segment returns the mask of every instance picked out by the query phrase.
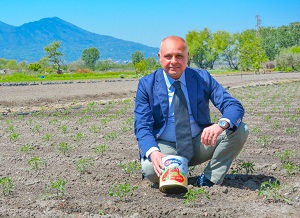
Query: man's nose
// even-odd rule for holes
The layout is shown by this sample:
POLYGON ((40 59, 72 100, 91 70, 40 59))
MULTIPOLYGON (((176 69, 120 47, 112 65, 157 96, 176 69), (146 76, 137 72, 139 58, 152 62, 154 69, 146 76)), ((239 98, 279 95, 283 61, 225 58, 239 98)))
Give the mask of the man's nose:
POLYGON ((177 61, 176 55, 175 57, 174 55, 171 59, 172 64, 173 63, 176 63, 177 61))

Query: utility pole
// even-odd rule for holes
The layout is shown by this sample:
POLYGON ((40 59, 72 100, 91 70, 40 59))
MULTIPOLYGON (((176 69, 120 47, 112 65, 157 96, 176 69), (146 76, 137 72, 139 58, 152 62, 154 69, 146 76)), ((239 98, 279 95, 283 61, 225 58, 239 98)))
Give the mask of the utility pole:
POLYGON ((256 15, 256 36, 259 37, 260 37, 260 24, 261 22, 260 15, 256 15))

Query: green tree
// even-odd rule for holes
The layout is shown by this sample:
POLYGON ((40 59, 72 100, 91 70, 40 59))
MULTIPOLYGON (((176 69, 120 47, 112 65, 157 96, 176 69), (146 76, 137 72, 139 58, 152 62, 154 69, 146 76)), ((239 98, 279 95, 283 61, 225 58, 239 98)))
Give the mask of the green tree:
POLYGON ((159 62, 153 57, 149 57, 145 59, 147 70, 153 70, 159 67, 159 62))
POLYGON ((136 70, 136 73, 137 75, 140 74, 144 75, 147 67, 147 64, 145 60, 141 60, 141 61, 137 63, 136 62, 134 66, 136 70))
POLYGON ((231 34, 225 31, 218 31, 213 34, 213 47, 216 52, 217 55, 228 64, 231 69, 236 69, 238 68, 237 61, 238 47, 236 34, 231 35, 231 34))
POLYGON ((186 42, 189 49, 189 63, 192 62, 198 67, 201 68, 206 68, 213 69, 213 66, 218 57, 219 56, 217 51, 214 47, 214 43, 213 36, 207 28, 204 28, 203 30, 199 32, 195 31, 190 31, 186 36, 186 42))
POLYGON ((134 66, 135 64, 140 62, 140 61, 144 60, 144 56, 142 52, 138 51, 135 51, 132 55, 132 62, 134 66))
POLYGON ((62 61, 61 58, 63 55, 62 53, 57 50, 61 47, 60 46, 61 42, 59 41, 53 41, 52 43, 44 48, 45 53, 48 60, 50 62, 57 68, 57 73, 60 74, 62 73, 61 69, 60 69, 62 65, 62 61))
POLYGON ((100 58, 100 53, 98 49, 96 48, 86 48, 88 49, 84 49, 84 51, 83 51, 81 59, 84 61, 87 67, 94 70, 95 68, 96 61, 100 58))
POLYGON ((256 34, 254 30, 246 30, 240 34, 238 38, 239 42, 239 63, 241 67, 242 70, 247 71, 252 69, 256 72, 260 67, 261 69, 261 64, 267 60, 264 50, 261 45, 261 40, 260 38, 256 36, 256 34))

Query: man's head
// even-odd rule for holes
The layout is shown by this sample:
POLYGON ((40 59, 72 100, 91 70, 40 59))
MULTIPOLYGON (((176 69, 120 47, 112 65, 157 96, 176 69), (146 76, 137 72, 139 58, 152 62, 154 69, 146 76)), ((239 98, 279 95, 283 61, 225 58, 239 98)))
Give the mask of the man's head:
POLYGON ((186 44, 184 39, 180 37, 176 36, 169 36, 162 40, 160 47, 160 50, 158 54, 158 57, 160 61, 161 66, 168 75, 172 78, 176 80, 181 76, 183 72, 186 68, 188 60, 188 52, 186 44))

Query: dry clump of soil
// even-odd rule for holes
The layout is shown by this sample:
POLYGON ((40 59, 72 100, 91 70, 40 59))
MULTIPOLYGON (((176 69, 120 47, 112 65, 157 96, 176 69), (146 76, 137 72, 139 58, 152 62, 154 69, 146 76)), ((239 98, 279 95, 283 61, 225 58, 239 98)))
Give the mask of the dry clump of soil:
MULTIPOLYGON (((150 183, 141 179, 138 161, 138 152, 133 129, 134 92, 138 81, 122 81, 111 83, 100 82, 96 83, 80 83, 73 86, 56 84, 55 92, 43 92, 43 99, 35 90, 39 87, 40 94, 47 86, 30 86, 14 87, 14 91, 19 93, 15 98, 0 100, 2 112, 0 119, 0 178, 9 177, 14 185, 9 193, 0 193, 0 217, 187 217, 300 217, 300 192, 299 151, 300 129, 299 120, 300 108, 299 101, 300 89, 299 74, 273 74, 271 78, 269 75, 257 75, 245 78, 231 76, 215 77, 221 84, 229 88, 229 92, 243 103, 246 111, 244 120, 248 125, 251 132, 243 150, 234 162, 223 184, 204 189, 208 194, 209 198, 198 196, 194 205, 192 202, 184 203, 184 194, 176 195, 163 194, 158 189, 152 188, 150 183), (280 184, 278 189, 265 195, 258 196, 261 185, 269 180, 272 185, 276 180, 280 184), (64 192, 50 186, 61 180, 66 180, 64 192), (247 173, 243 163, 253 164, 253 170, 247 173), (288 158, 290 165, 289 169, 284 164, 283 157, 288 158), (279 83, 283 80, 291 80, 287 83, 279 83), (27 97, 22 96, 22 89, 27 97), (77 94, 81 90, 83 95, 77 94), (120 196, 124 193, 125 197, 120 196)), ((196 177, 200 175, 206 164, 202 164, 189 172, 189 190, 200 190, 192 185, 196 177)), ((10 88, 1 86, 1 92, 14 96, 10 88)), ((212 108, 214 116, 219 117, 218 112, 212 108)))

